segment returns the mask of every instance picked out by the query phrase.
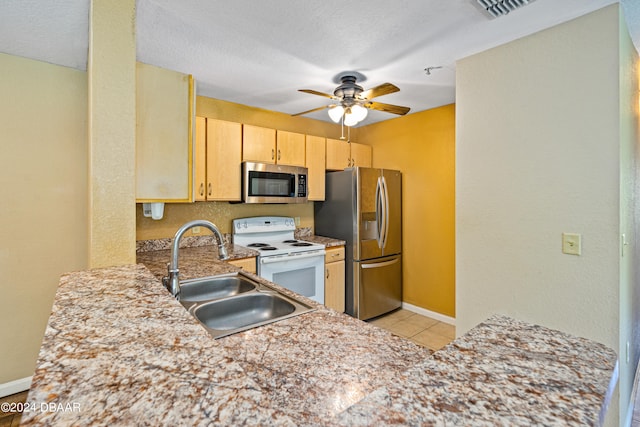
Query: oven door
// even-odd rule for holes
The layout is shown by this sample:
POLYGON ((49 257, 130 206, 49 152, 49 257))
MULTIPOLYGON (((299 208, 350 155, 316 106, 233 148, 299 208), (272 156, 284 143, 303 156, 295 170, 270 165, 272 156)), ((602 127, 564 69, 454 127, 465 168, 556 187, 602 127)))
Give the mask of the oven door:
POLYGON ((270 281, 311 299, 324 305, 324 270, 325 250, 300 253, 293 255, 288 255, 265 257, 260 257, 258 264, 258 275, 270 281))

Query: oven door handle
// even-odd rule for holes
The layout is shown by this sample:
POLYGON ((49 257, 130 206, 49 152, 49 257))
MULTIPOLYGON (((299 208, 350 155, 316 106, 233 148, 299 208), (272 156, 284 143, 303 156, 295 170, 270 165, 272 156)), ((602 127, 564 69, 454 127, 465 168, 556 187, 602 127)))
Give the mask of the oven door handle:
POLYGON ((326 251, 322 250, 323 251, 315 251, 311 253, 298 255, 282 256, 278 256, 266 257, 260 258, 260 263, 265 264, 288 261, 294 261, 302 259, 310 258, 315 257, 324 257, 326 251))

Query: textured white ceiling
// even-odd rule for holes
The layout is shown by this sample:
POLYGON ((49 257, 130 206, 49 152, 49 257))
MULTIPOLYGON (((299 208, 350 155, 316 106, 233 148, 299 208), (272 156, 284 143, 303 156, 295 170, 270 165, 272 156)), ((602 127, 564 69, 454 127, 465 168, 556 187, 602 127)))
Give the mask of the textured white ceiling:
MULTIPOLYGON (((137 56, 140 61, 195 75, 198 94, 290 114, 326 105, 329 99, 298 92, 302 88, 332 93, 337 84, 335 76, 344 71, 353 70, 366 75, 366 81, 359 83, 366 89, 389 81, 401 88, 400 92, 380 97, 376 101, 407 106, 415 112, 455 102, 455 60, 530 34, 617 2, 613 0, 538 0, 523 8, 498 19, 489 19, 467 0, 319 0, 313 1, 279 0, 137 0, 137 56), (423 68, 441 65, 428 77, 423 68)), ((1 0, 0 5, 0 52, 22 56, 86 70, 88 38, 89 0, 1 0)), ((640 0, 621 0, 623 6, 636 46, 640 46, 640 0)), ((387 113, 371 111, 364 124, 396 117, 387 113)), ((322 120, 329 120, 325 110, 307 116, 322 120)))

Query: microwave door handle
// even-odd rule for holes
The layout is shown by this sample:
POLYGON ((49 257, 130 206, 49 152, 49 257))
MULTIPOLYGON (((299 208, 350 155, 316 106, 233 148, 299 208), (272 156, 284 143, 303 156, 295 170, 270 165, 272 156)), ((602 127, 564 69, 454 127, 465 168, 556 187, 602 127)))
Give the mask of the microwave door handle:
POLYGON ((382 199, 381 195, 382 189, 382 184, 381 179, 382 178, 378 177, 377 182, 375 199, 376 207, 376 228, 377 234, 376 238, 378 246, 381 250, 382 246, 382 237, 383 229, 382 231, 383 217, 382 199))

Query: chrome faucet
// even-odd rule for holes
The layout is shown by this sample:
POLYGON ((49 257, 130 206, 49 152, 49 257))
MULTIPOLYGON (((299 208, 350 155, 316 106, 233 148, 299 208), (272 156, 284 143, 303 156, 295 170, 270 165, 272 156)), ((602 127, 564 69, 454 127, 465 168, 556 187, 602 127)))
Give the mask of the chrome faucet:
POLYGON ((172 242, 171 253, 171 260, 168 266, 168 277, 163 278, 163 282, 170 292, 179 300, 180 296, 179 273, 178 264, 179 242, 188 229, 199 226, 205 227, 210 230, 218 241, 218 251, 219 259, 223 260, 229 258, 224 243, 224 239, 218 228, 212 222, 205 220, 194 220, 182 225, 177 231, 172 242))

